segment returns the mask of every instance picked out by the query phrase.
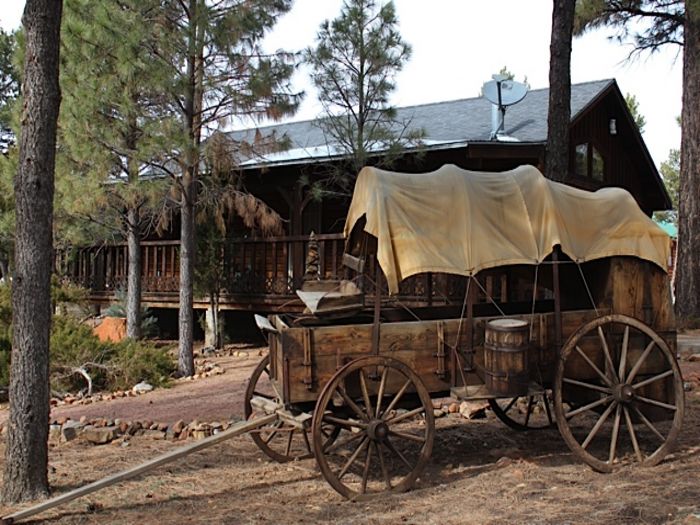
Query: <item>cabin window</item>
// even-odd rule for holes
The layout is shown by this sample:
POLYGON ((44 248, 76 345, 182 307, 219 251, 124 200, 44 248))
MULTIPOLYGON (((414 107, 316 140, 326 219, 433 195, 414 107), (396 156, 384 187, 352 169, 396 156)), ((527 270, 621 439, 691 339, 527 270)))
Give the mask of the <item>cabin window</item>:
POLYGON ((604 180, 605 166, 605 162, 602 155, 595 146, 589 143, 582 143, 575 146, 574 165, 574 172, 576 176, 588 178, 601 182, 604 180))

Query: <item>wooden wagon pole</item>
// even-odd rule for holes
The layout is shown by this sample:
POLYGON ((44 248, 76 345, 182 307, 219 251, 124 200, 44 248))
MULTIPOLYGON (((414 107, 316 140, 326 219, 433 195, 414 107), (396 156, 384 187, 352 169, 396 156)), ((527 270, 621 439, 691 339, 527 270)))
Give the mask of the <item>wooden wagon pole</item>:
POLYGON ((556 246, 552 253, 552 273, 554 298, 555 318, 555 340, 557 351, 558 353, 561 349, 562 343, 562 326, 561 303, 561 297, 559 271, 559 259, 558 255, 560 247, 556 246))
POLYGON ((0 519, 0 525, 11 525, 16 522, 81 497, 152 470, 162 465, 175 461, 175 460, 273 422, 279 417, 275 414, 270 414, 255 419, 238 423, 224 431, 196 442, 166 453, 149 461, 105 478, 47 500, 23 510, 5 516, 0 519))

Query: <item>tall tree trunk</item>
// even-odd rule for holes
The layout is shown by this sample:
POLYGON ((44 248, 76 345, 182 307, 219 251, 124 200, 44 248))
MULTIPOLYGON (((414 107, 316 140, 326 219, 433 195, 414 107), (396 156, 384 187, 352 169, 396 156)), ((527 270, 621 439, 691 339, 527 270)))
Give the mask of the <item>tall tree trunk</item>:
POLYGON ((194 237, 194 207, 191 196, 193 192, 192 174, 187 169, 182 180, 183 190, 180 206, 181 223, 180 238, 180 284, 179 307, 179 335, 178 370, 181 376, 192 376, 194 372, 193 349, 193 285, 195 244, 194 237))
POLYGON ((24 99, 21 119, 20 158, 15 184, 16 231, 15 236, 15 272, 12 290, 13 316, 13 344, 11 361, 9 430, 6 445, 2 500, 12 502, 46 497, 49 491, 47 471, 48 460, 49 378, 49 330, 51 319, 50 280, 52 264, 52 234, 56 130, 60 99, 59 82, 59 41, 62 0, 27 0, 23 16, 26 46, 22 91, 24 99))
POLYGON ((185 131, 188 142, 183 175, 181 183, 182 192, 180 205, 181 219, 179 333, 179 350, 178 369, 181 375, 190 376, 194 374, 193 348, 193 296, 195 244, 195 217, 196 183, 199 161, 199 151, 201 132, 203 65, 202 55, 203 51, 203 36, 199 12, 201 0, 190 0, 189 7, 190 38, 187 61, 187 92, 185 97, 184 110, 185 131))
POLYGON ((687 1, 684 28, 683 89, 683 103, 681 119, 682 136, 681 141, 680 186, 679 193, 679 238, 675 285, 676 305, 676 312, 679 317, 700 319, 700 239, 700 1, 687 1))
POLYGON ((570 67, 575 6, 575 0, 553 0, 553 7, 550 49, 548 128, 546 151, 545 175, 552 180, 563 181, 568 172, 571 83, 570 67))
POLYGON ((140 240, 140 223, 139 210, 135 207, 130 207, 127 212, 127 238, 128 258, 127 281, 126 313, 127 317, 127 337, 135 339, 140 339, 142 335, 141 330, 141 305, 142 283, 141 277, 142 269, 141 247, 140 240))

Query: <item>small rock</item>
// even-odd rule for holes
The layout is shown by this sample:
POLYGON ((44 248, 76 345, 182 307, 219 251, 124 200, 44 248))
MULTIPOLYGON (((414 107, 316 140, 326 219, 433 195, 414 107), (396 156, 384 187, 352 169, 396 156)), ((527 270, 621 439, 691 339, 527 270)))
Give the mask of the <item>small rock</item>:
POLYGON ((685 392, 689 392, 693 390, 695 385, 691 382, 687 381, 683 383, 683 387, 685 392))
POLYGON ((88 419, 87 416, 83 416, 85 415, 81 416, 79 421, 83 424, 87 424, 88 419))
POLYGON ((168 427, 167 423, 159 423, 157 426, 157 430, 165 432, 166 430, 167 432, 168 427))
POLYGON ((135 422, 129 423, 126 433, 133 436, 134 435, 140 430, 142 429, 142 426, 140 422, 136 421, 135 422))
POLYGON ((159 424, 154 422, 147 428, 150 430, 159 430, 159 424))
POLYGON ((192 436, 193 436, 195 440, 201 440, 212 435, 211 429, 203 429, 201 430, 196 430, 192 431, 192 436))
POLYGON ((118 425, 117 426, 119 429, 120 433, 124 434, 128 433, 128 431, 130 427, 130 423, 125 421, 120 421, 118 425))
POLYGON ((451 413, 458 413, 460 410, 460 405, 457 403, 451 403, 448 407, 448 412, 451 413))
POLYGON ((103 427, 86 426, 81 435, 83 439, 94 444, 105 444, 110 442, 116 438, 119 430, 114 426, 110 427, 103 426, 103 427))
POLYGON ((178 435, 182 432, 185 427, 185 424, 183 420, 178 420, 172 425, 171 425, 170 429, 173 433, 173 434, 177 436, 178 435))
POLYGON ((161 440, 165 439, 166 435, 166 433, 165 432, 154 429, 144 430, 143 434, 145 437, 150 438, 156 440, 161 440))
POLYGON ((433 409, 433 412, 434 418, 440 418, 445 416, 446 415, 445 412, 441 409, 433 409))
POLYGON ((146 393, 152 391, 154 387, 148 383, 142 381, 134 386, 131 391, 138 394, 146 393))
POLYGON ((61 442, 67 442, 71 441, 77 437, 81 433, 85 426, 85 424, 81 422, 72 421, 68 421, 62 426, 61 433, 61 442))
POLYGON ((503 456, 496 461, 496 466, 499 467, 506 467, 514 463, 513 459, 505 456, 503 456))
POLYGON ((64 425, 68 420, 68 418, 64 416, 63 416, 56 418, 56 424, 59 425, 64 425))
POLYGON ((694 353, 690 355, 689 355, 687 359, 687 361, 691 362, 695 362, 700 361, 700 353, 694 353))
POLYGON ((482 419, 486 417, 486 409, 489 405, 481 402, 475 402, 463 401, 460 405, 459 412, 464 418, 469 419, 482 419))
POLYGON ((121 421, 122 422, 120 418, 115 418, 112 424, 117 427, 121 425, 121 421))
POLYGON ((216 349, 212 346, 206 346, 202 348, 201 352, 202 356, 207 357, 215 356, 218 354, 217 353, 216 349))

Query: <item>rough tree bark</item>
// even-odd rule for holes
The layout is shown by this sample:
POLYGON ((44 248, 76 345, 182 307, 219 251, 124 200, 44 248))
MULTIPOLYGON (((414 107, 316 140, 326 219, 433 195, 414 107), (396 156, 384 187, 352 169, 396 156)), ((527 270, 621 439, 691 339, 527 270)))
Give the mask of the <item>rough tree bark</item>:
POLYGON ((574 0, 553 0, 553 8, 550 50, 548 129, 546 150, 545 175, 552 180, 563 181, 568 172, 571 84, 570 67, 575 4, 574 0))
POLYGON ((700 0, 686 1, 684 32, 683 67, 683 103, 681 119, 682 132, 679 201, 679 238, 675 284, 676 312, 679 317, 685 319, 700 319, 700 123, 700 0))
POLYGON ((127 321, 127 337, 135 339, 141 339, 141 294, 142 290, 141 277, 141 254, 140 231, 139 224, 140 220, 138 211, 135 207, 131 207, 127 213, 127 238, 128 260, 127 283, 126 309, 127 321))
POLYGON ((49 330, 51 319, 50 281, 52 261, 52 234, 56 130, 60 101, 59 76, 59 41, 62 0, 27 0, 23 16, 26 43, 25 52, 19 166, 15 181, 16 230, 15 237, 15 263, 12 293, 13 315, 13 341, 10 386, 10 414, 5 456, 5 468, 2 497, 8 503, 45 497, 49 491, 47 471, 48 462, 49 372, 49 330))

